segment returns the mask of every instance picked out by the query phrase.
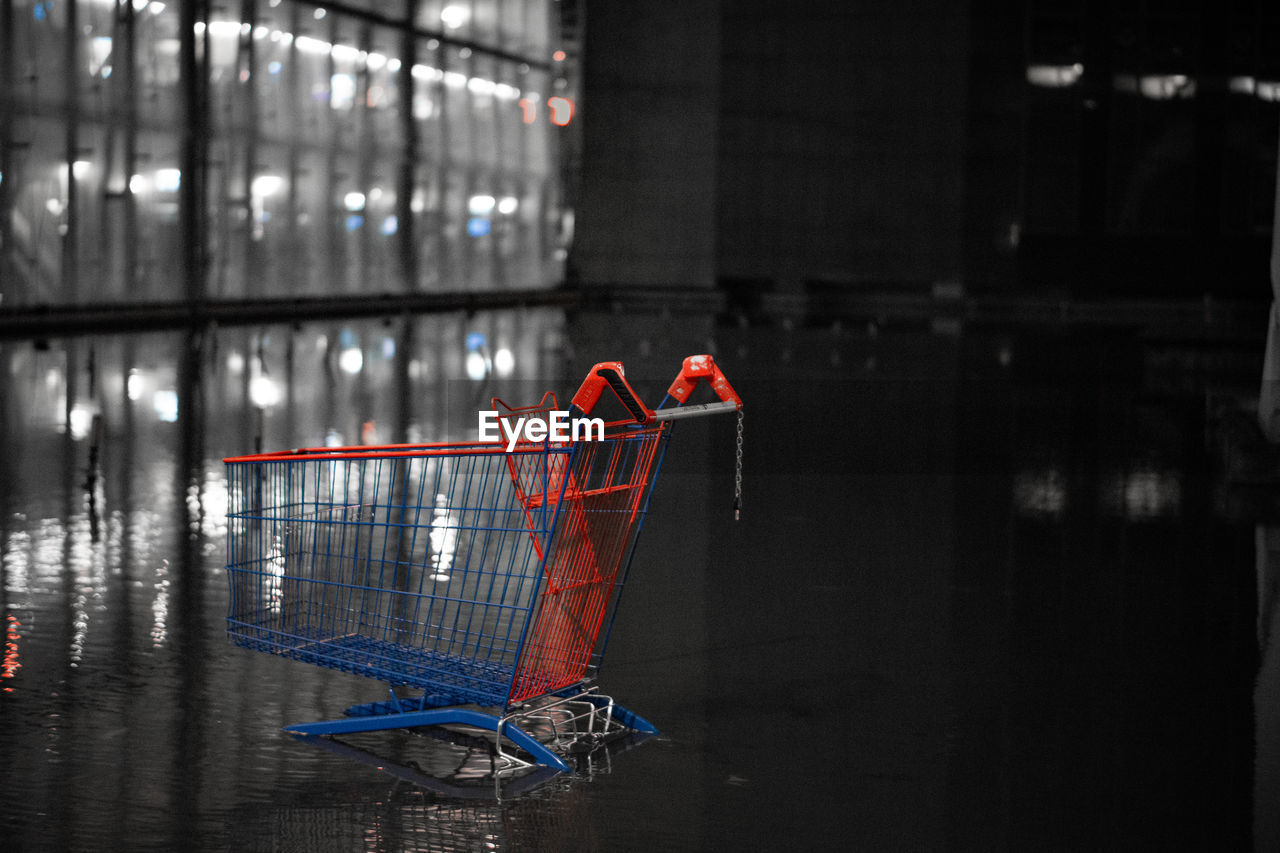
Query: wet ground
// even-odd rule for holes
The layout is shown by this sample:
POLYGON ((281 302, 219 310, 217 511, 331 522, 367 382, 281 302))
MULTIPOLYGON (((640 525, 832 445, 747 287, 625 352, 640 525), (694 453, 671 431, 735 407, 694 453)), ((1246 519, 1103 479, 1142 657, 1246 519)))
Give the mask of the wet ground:
POLYGON ((0 698, 3 833, 7 849, 475 850, 941 849, 1277 849, 1280 758, 1275 531, 1222 450, 1220 413, 1256 393, 1262 355, 1250 348, 1159 343, 1119 331, 1012 329, 999 333, 822 324, 815 328, 722 328, 707 319, 529 312, 398 321, 0 343, 0 527, 6 631, 0 698), (520 403, 544 385, 569 394, 592 361, 621 358, 642 394, 655 403, 685 354, 712 350, 746 402, 743 520, 732 520, 734 419, 677 423, 602 670, 602 687, 661 728, 661 736, 582 759, 578 774, 490 782, 481 750, 398 731, 312 744, 283 734, 282 725, 332 716, 351 703, 385 698, 384 685, 234 647, 225 638, 225 455, 291 446, 461 437, 492 394, 520 403))

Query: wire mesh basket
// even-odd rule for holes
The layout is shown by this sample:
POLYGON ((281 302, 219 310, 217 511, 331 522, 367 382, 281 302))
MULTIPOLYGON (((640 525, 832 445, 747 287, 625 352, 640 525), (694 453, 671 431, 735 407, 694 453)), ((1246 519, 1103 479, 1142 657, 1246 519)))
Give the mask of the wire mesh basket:
MULTIPOLYGON (((576 438, 304 449, 226 459, 229 497, 228 525, 229 636, 245 647, 422 691, 415 699, 398 698, 347 708, 347 719, 289 726, 303 734, 327 734, 426 725, 460 724, 488 729, 513 742, 540 763, 568 770, 558 753, 524 731, 515 719, 543 705, 571 699, 600 709, 600 733, 619 726, 653 732, 652 725, 598 693, 593 684, 674 417, 741 409, 730 387, 719 404, 652 411, 642 406, 616 362, 597 365, 574 399, 573 411, 588 416, 605 387, 613 389, 635 420, 600 425, 595 434, 576 438)), ((548 394, 538 406, 502 411, 504 432, 517 436, 511 425, 554 416, 556 399, 548 394)), ((688 361, 672 390, 680 404, 679 388, 692 385, 688 361)))

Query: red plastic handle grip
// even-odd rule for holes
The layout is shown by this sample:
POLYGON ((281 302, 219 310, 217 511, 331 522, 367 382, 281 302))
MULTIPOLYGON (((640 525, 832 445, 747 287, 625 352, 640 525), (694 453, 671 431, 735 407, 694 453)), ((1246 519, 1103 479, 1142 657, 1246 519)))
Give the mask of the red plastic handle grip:
POLYGON ((592 411, 606 387, 611 388, 619 400, 638 423, 649 423, 653 418, 653 411, 643 404, 638 396, 626 381, 622 362, 601 362, 593 366, 572 400, 572 404, 586 415, 592 411))
POLYGON ((738 409, 742 409, 742 401, 718 367, 711 355, 696 355, 685 358, 681 370, 666 393, 681 404, 685 403, 699 380, 705 379, 710 385, 721 401, 734 403, 738 409))

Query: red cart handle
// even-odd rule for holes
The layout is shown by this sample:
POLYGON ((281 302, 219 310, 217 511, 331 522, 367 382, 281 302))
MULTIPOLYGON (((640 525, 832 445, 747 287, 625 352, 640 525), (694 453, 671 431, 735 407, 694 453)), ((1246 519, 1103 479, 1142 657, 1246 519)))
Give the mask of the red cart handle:
POLYGON ((722 402, 733 402, 735 409, 742 410, 742 401, 715 363, 712 355, 693 355, 685 359, 680 372, 666 393, 680 404, 685 403, 699 380, 706 379, 722 402))
POLYGON ((725 411, 741 411, 743 402, 714 361, 712 355, 687 356, 681 370, 668 390, 668 396, 676 401, 678 407, 654 411, 645 405, 626 380, 622 363, 617 361, 596 363, 572 399, 572 404, 586 416, 594 409, 606 387, 610 388, 638 424, 644 424, 659 420, 704 415, 725 411), (687 400, 698 382, 705 379, 722 402, 680 408, 687 400))
POLYGON ((600 362, 592 367, 587 376, 572 400, 572 404, 585 415, 589 415, 607 386, 612 390, 638 424, 650 423, 654 418, 654 412, 642 403, 638 396, 626 381, 622 362, 600 362))

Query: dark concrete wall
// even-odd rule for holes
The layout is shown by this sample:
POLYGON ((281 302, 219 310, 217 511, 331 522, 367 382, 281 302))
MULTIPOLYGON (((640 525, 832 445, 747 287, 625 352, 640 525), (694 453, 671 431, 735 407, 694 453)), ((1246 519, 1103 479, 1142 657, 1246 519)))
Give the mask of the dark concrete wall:
POLYGON ((640 0, 626 3, 588 2, 582 112, 583 154, 573 267, 588 282, 712 284, 717 278, 767 279, 787 285, 815 279, 842 282, 933 281, 961 276, 968 3, 939 0, 782 3, 775 0, 726 0, 716 3, 640 0))
POLYGON ((785 3, 756 0, 724 4, 718 223, 720 273, 728 277, 850 281, 932 281, 960 276, 961 270, 968 3, 943 0, 870 0, 785 3))
POLYGON ((585 39, 581 177, 576 214, 576 232, 570 272, 591 283, 713 285, 715 278, 715 161, 719 64, 719 2, 667 0, 639 0, 635 2, 587 2, 585 39))

